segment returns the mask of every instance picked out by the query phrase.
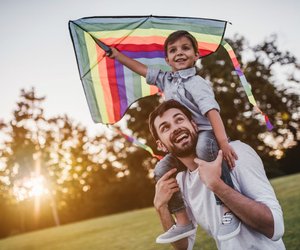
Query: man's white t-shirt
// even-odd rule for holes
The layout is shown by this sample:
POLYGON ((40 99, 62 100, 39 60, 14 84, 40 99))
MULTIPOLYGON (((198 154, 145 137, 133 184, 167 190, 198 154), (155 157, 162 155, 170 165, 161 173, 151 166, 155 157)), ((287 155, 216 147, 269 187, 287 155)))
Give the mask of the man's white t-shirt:
MULTIPOLYGON (((222 241, 217 241, 217 233, 221 219, 221 206, 216 205, 214 194, 200 181, 198 170, 192 172, 188 171, 179 173, 176 177, 188 208, 190 216, 194 223, 199 225, 210 235, 215 239, 218 249, 230 250, 233 249, 260 249, 265 250, 272 249, 280 250, 285 248, 284 244, 281 238, 284 232, 284 227, 282 211, 273 189, 268 180, 265 173, 262 162, 256 152, 249 146, 239 141, 234 141, 230 143, 239 157, 236 163, 236 167, 231 172, 232 180, 236 190, 255 201, 260 202, 269 207, 272 212, 274 220, 274 235, 271 239, 253 230, 244 224, 241 224, 241 230, 239 234, 230 240, 222 241)), ((189 249, 193 248, 195 236, 189 237, 189 249)))

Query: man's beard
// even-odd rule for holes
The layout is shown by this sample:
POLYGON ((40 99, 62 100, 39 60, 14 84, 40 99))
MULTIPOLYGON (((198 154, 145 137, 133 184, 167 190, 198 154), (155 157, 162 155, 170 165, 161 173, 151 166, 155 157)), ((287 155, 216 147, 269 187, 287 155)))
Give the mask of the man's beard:
POLYGON ((173 134, 178 134, 183 132, 188 133, 191 139, 186 143, 184 145, 180 146, 173 142, 175 141, 173 140, 171 135, 171 144, 169 148, 168 147, 168 151, 178 157, 186 157, 196 152, 197 138, 197 133, 190 131, 187 129, 180 129, 176 131, 175 130, 173 134))

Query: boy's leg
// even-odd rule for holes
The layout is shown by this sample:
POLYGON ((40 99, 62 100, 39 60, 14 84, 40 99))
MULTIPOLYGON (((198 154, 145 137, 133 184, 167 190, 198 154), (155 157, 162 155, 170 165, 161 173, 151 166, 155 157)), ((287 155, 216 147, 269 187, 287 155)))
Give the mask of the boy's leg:
MULTIPOLYGON (((209 162, 215 160, 217 156, 219 149, 215 136, 212 130, 208 131, 202 131, 199 133, 196 151, 199 158, 209 162)), ((219 198, 219 197, 215 195, 217 205, 223 205, 222 207, 224 212, 223 213, 222 222, 219 229, 218 236, 218 240, 226 240, 232 238, 240 232, 240 222, 238 218, 232 213, 230 211, 223 203, 219 198)), ((234 187, 228 166, 226 161, 224 159, 222 162, 222 168, 221 179, 228 185, 233 188, 234 187)))
MULTIPOLYGON (((219 148, 214 134, 212 130, 208 130, 206 131, 200 131, 198 136, 198 140, 196 150, 197 155, 199 158, 208 162, 215 160, 218 154, 219 148)), ((224 159, 222 162, 222 170, 221 179, 228 185, 233 188, 234 188, 229 169, 226 161, 224 159)), ((221 205, 223 204, 221 200, 215 195, 217 205, 221 205)))
MULTIPOLYGON (((186 209, 180 190, 179 192, 174 193, 170 200, 168 204, 168 208, 170 212, 175 215, 177 221, 176 225, 173 225, 169 230, 157 237, 156 242, 159 243, 171 243, 173 242, 189 236, 195 233, 196 228, 190 220, 186 211, 186 209)), ((157 164, 154 171, 154 175, 156 182, 167 172, 171 169, 175 167, 177 170, 173 177, 175 178, 178 172, 186 170, 186 168, 182 162, 172 155, 168 154, 161 160, 157 164)))

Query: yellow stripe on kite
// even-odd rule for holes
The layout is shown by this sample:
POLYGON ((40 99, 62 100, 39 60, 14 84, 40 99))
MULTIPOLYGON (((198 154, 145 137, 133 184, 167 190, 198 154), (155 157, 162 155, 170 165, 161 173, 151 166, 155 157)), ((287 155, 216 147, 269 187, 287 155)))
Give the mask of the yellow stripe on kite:
POLYGON ((146 83, 146 79, 143 77, 141 77, 141 84, 142 96, 149 96, 151 94, 149 85, 146 83))
POLYGON ((85 35, 85 39, 87 46, 87 50, 90 64, 91 72, 90 70, 91 75, 94 93, 96 97, 96 100, 99 112, 100 112, 101 118, 104 123, 106 123, 109 121, 107 113, 107 111, 104 107, 105 107, 104 95, 104 91, 101 84, 96 84, 100 82, 100 80, 99 73, 97 64, 98 60, 97 55, 98 55, 95 43, 91 37, 86 32, 85 35))
MULTIPOLYGON (((135 37, 142 37, 143 39, 147 39, 153 37, 162 37, 163 41, 168 37, 168 35, 175 31, 175 30, 156 29, 150 28, 152 29, 143 29, 129 30, 123 29, 125 30, 109 31, 104 31, 90 32, 93 36, 101 40, 103 39, 107 39, 108 38, 114 40, 112 41, 116 41, 115 38, 118 41, 127 40, 127 38, 132 36, 135 37)), ((219 44, 222 38, 221 36, 215 35, 206 34, 194 32, 189 32, 199 41, 209 43, 215 43, 219 44)))

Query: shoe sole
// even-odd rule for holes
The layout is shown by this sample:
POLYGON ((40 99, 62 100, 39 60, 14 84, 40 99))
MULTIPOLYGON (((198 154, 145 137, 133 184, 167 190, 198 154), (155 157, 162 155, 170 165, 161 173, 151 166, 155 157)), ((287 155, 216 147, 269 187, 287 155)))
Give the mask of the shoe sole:
POLYGON ((194 230, 191 230, 183 234, 178 235, 174 237, 167 239, 161 239, 157 238, 156 241, 156 243, 162 244, 171 243, 187 237, 195 233, 196 231, 196 229, 192 229, 194 230))
POLYGON ((232 238, 238 234, 239 234, 241 225, 241 223, 239 223, 239 225, 237 229, 229 234, 228 234, 221 236, 217 236, 217 237, 219 241, 223 241, 228 240, 232 238))

